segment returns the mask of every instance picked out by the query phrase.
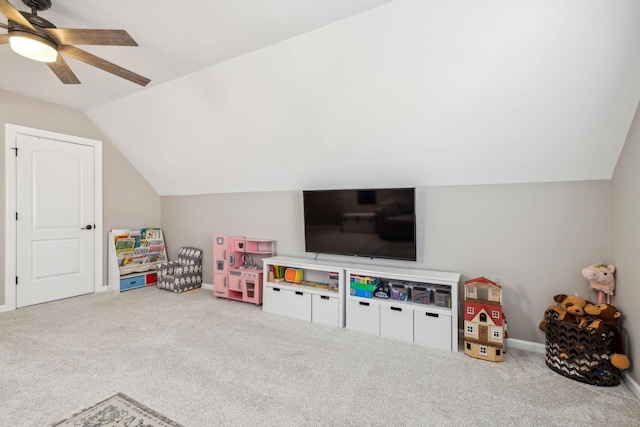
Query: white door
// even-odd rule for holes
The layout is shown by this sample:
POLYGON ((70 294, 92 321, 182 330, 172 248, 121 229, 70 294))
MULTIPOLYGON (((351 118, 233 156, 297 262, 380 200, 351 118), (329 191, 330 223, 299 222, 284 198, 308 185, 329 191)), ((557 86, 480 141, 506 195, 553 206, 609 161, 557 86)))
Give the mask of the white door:
POLYGON ((21 307, 94 292, 94 241, 95 237, 94 210, 94 147, 22 134, 17 134, 16 146, 18 150, 16 169, 16 202, 17 212, 16 241, 17 245, 16 258, 16 306, 21 307))

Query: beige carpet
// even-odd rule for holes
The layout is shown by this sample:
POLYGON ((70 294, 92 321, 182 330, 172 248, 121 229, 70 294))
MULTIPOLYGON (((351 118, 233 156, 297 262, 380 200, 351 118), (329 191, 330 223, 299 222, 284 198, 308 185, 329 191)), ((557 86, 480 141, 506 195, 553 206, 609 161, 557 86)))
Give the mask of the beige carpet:
POLYGON ((640 403, 625 386, 595 387, 564 378, 545 366, 543 354, 509 350, 503 363, 488 363, 457 353, 446 352, 269 314, 252 305, 214 298, 206 289, 177 295, 154 287, 116 294, 111 292, 84 296, 0 314, 0 426, 43 426, 74 410, 121 391, 186 427, 231 426, 560 426, 633 426, 640 420, 640 403))

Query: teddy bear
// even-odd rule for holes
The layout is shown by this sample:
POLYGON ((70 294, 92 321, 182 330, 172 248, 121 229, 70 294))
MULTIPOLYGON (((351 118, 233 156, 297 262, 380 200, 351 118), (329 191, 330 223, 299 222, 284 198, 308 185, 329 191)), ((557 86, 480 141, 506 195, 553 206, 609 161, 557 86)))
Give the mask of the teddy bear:
POLYGON ((572 324, 583 325, 586 323, 585 311, 584 310, 587 305, 592 303, 576 295, 556 294, 553 299, 558 303, 556 306, 549 306, 545 311, 545 317, 540 323, 538 328, 545 332, 546 324, 546 312, 551 311, 556 312, 551 315, 558 319, 572 324))
POLYGON ((619 369, 625 369, 629 368, 630 364, 629 360, 625 353, 622 333, 618 325, 618 322, 622 314, 616 307, 610 304, 599 303, 598 305, 588 304, 585 308, 585 313, 593 318, 587 323, 586 328, 591 331, 595 332, 608 326, 614 332, 614 353, 610 359, 613 366, 619 369))
POLYGON ((605 303, 605 293, 606 295, 607 303, 613 303, 613 297, 615 286, 615 282, 614 273, 616 269, 615 265, 595 264, 582 269, 582 273, 583 277, 588 280, 590 284, 589 289, 598 291, 598 304, 605 303))

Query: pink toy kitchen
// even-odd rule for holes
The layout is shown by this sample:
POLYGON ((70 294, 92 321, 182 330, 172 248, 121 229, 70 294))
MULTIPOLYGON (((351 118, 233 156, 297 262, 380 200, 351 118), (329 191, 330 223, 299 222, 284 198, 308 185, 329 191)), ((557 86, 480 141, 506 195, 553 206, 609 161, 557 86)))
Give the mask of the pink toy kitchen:
POLYGON ((263 278, 263 271, 262 258, 276 255, 275 248, 275 240, 248 238, 240 236, 231 236, 219 234, 214 236, 213 253, 214 283, 214 296, 261 305, 263 292, 262 288, 263 278))

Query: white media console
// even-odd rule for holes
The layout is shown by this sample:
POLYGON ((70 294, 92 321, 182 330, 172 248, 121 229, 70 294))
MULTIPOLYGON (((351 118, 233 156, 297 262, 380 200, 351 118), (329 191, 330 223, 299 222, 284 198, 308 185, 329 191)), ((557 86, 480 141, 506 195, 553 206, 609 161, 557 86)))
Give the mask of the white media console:
POLYGON ((342 327, 358 331, 451 351, 458 351, 458 286, 461 274, 420 269, 345 263, 284 256, 264 258, 264 292, 263 307, 264 311, 333 326, 342 327), (431 296, 418 303, 411 300, 358 296, 358 292, 352 289, 352 282, 362 280, 369 277, 375 282, 381 282, 395 286, 429 290, 431 296), (301 280, 277 282, 269 276, 273 265, 302 271, 301 280))

